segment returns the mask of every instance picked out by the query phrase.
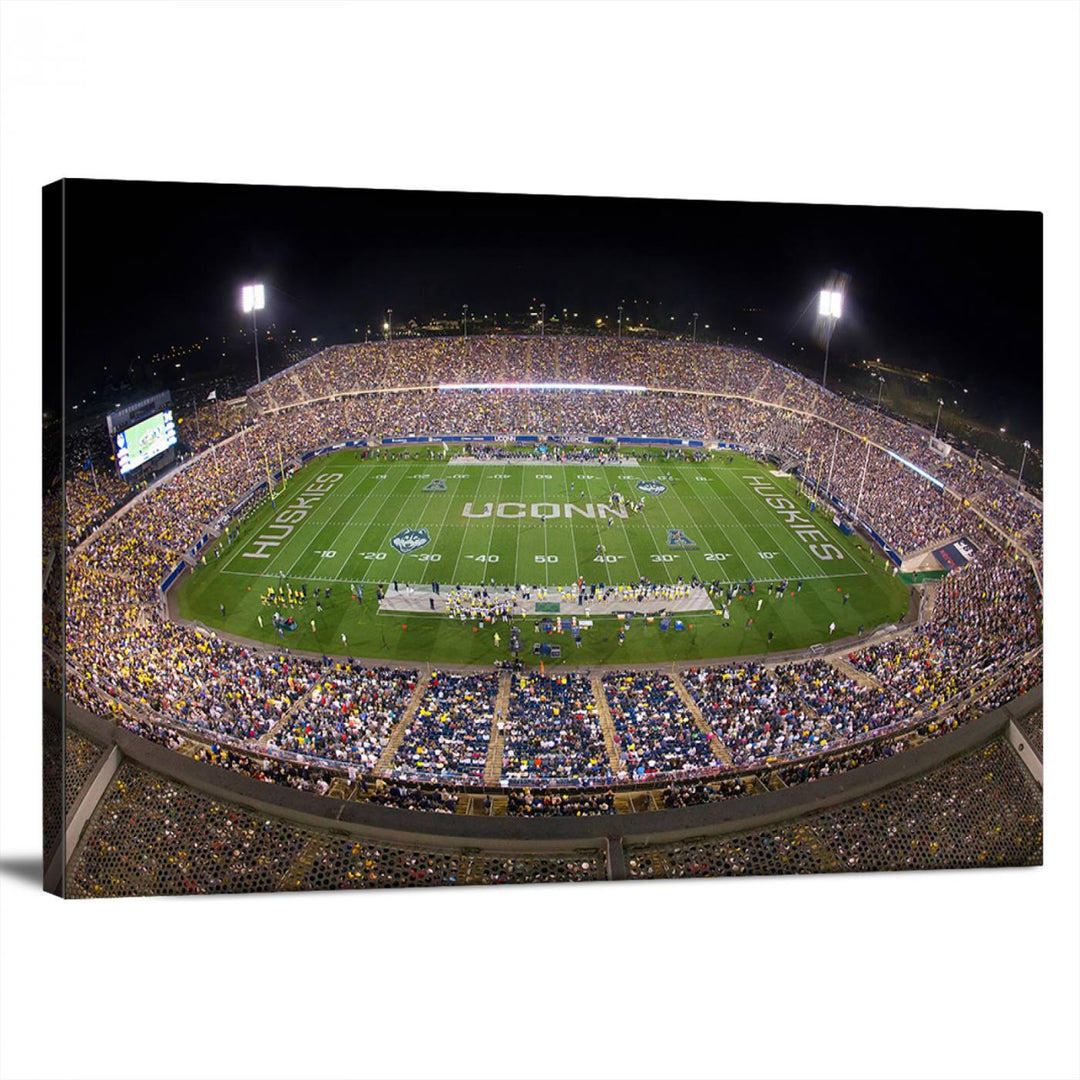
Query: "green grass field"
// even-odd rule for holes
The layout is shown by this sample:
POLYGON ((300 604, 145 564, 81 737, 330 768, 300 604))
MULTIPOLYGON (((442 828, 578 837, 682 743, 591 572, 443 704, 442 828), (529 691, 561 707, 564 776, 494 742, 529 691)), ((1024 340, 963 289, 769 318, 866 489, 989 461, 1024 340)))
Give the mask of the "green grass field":
MULTIPOLYGON (((901 618, 909 602, 906 588, 860 538, 843 536, 823 510, 811 513, 795 482, 741 456, 714 456, 705 462, 644 461, 637 465, 561 464, 543 461, 453 464, 424 450, 409 459, 365 460, 351 449, 317 458, 289 479, 286 492, 251 515, 230 544, 223 537, 201 566, 181 582, 177 599, 180 615, 251 639, 281 643, 261 598, 283 571, 286 582, 308 584, 308 604, 290 610, 300 627, 283 638, 290 648, 367 657, 483 663, 497 658, 492 636, 499 629, 505 655, 506 626, 475 628, 440 615, 377 612, 376 585, 440 582, 442 587, 483 583, 564 586, 576 581, 620 583, 689 579, 728 582, 802 581, 801 593, 778 603, 759 587, 756 597, 732 603, 729 628, 713 609, 686 618, 687 630, 664 632, 635 618, 621 646, 615 617, 597 617, 578 649, 563 635, 564 663, 617 663, 735 655, 802 647, 828 638, 831 621, 837 638, 901 618), (612 489, 633 502, 646 497, 639 514, 613 505, 612 489), (314 612, 313 588, 333 590, 321 613, 314 612), (350 596, 351 584, 364 585, 362 605, 350 596)), ((536 638, 532 617, 522 621, 524 653, 536 638)))

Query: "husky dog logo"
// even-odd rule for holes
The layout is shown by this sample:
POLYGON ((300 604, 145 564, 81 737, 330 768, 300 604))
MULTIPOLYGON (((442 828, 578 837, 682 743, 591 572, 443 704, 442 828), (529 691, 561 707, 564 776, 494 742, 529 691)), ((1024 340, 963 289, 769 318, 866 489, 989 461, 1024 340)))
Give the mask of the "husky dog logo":
POLYGON ((445 480, 439 479, 435 479, 428 483, 422 490, 425 492, 447 491, 447 486, 445 480))
POLYGON ((636 485, 638 490, 647 494, 656 495, 664 493, 667 489, 666 485, 654 480, 640 480, 636 485))
POLYGON ((681 529, 674 528, 667 531, 667 543, 669 547, 690 548, 697 548, 696 543, 681 529))
POLYGON ((429 531, 425 528, 419 529, 403 529, 390 540, 391 546, 402 555, 407 555, 427 545, 430 541, 429 531))

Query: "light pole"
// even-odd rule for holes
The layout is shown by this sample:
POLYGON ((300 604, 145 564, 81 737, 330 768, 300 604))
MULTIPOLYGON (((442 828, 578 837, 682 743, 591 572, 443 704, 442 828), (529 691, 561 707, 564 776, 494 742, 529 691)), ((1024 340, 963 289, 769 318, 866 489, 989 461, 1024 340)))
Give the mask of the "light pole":
POLYGON ((1026 459, 1026 454, 1030 447, 1029 441, 1025 440, 1023 444, 1023 452, 1021 465, 1019 473, 1016 491, 1019 494, 1021 490, 1023 470, 1026 459))
POLYGON ((546 305, 545 303, 540 303, 540 312, 541 316, 540 321, 540 334, 542 340, 544 336, 544 329, 546 305))
POLYGON ((879 375, 878 379, 879 383, 879 392, 877 400, 877 406, 880 410, 881 403, 881 399, 885 381, 883 377, 879 375))
POLYGON ((392 308, 387 308, 387 320, 385 328, 387 332, 387 341, 392 343, 392 308))
POLYGON ((618 339, 621 339, 622 329, 622 321, 623 305, 619 304, 617 309, 618 313, 618 339))
POLYGON ((833 328, 836 321, 840 318, 842 307, 842 293, 834 290, 821 290, 819 298, 819 315, 826 318, 826 328, 824 364, 822 383, 823 389, 826 384, 829 349, 833 328))
POLYGON ((943 399, 938 399, 938 407, 934 431, 934 438, 937 439, 941 411, 943 404, 943 399))
POLYGON ((692 343, 696 344, 696 333, 698 318, 699 316, 697 312, 693 312, 693 324, 692 343))
POLYGON ((462 309, 463 313, 462 323, 463 339, 467 342, 467 319, 468 305, 464 304, 462 309))
POLYGON ((243 285, 241 298, 243 313, 252 313, 254 343, 257 383, 261 382, 261 372, 258 349, 257 312, 265 307, 265 290, 263 284, 243 285))

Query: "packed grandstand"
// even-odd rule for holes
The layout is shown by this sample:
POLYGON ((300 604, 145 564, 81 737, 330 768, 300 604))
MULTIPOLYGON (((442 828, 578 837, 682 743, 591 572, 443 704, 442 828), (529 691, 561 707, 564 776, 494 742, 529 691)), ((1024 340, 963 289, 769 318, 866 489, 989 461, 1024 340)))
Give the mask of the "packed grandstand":
MULTIPOLYGON (((63 615, 46 619, 46 681, 76 706, 194 759, 273 784, 423 812, 592 816, 746 798, 775 787, 807 783, 905 752, 1004 704, 1042 682, 1042 507, 990 466, 955 451, 942 459, 923 430, 841 397, 752 351, 714 345, 593 338, 496 337, 439 339, 331 347, 251 388, 242 403, 205 409, 197 453, 162 481, 133 497, 128 484, 75 469, 65 478, 66 561, 46 547, 47 566, 64 566, 63 615), (804 470, 871 533, 898 557, 965 534, 980 538, 969 564, 930 586, 917 623, 836 655, 814 652, 773 665, 736 659, 616 669, 448 670, 345 655, 315 657, 240 641, 170 618, 162 587, 232 510, 266 481, 266 460, 294 461, 328 446, 449 432, 512 438, 527 433, 572 439, 627 436, 720 441, 804 470), (634 388, 537 390, 536 382, 634 388), (513 389, 446 389, 481 384, 519 384, 513 389)), ((60 570, 47 575, 46 590, 60 612, 60 570)), ((62 515, 55 503, 45 514, 55 531, 62 515)))

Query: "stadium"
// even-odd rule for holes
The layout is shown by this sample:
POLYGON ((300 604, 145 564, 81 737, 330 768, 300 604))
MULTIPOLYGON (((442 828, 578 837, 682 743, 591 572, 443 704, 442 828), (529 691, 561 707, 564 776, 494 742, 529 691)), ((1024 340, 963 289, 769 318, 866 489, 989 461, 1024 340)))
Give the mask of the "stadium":
MULTIPOLYGON (((716 343, 626 337, 517 333, 416 337, 326 347, 227 400, 204 401, 178 425, 189 452, 138 487, 68 465, 63 502, 46 503, 45 724, 64 760, 46 753, 46 886, 72 897, 1025 865, 1042 862, 1042 504, 1014 478, 915 424, 828 389, 759 351, 716 343)), ((166 433, 169 421, 138 420, 139 432, 166 433)))

